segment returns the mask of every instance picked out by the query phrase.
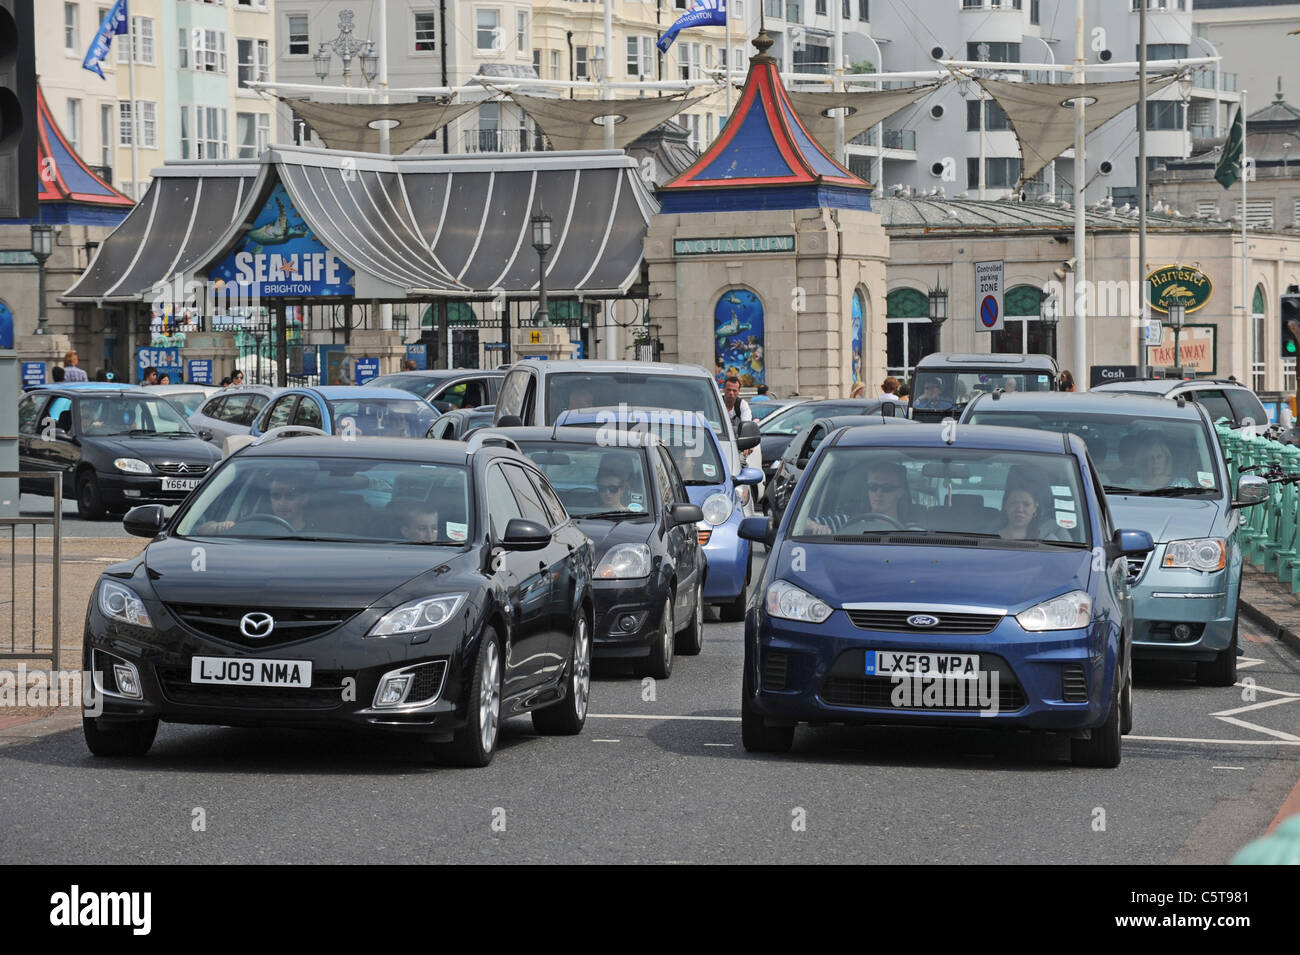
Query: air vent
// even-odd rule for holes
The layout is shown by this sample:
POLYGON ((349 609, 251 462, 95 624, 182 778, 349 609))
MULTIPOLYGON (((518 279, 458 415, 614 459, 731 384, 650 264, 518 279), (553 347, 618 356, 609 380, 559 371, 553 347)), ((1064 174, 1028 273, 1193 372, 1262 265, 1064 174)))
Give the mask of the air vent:
POLYGON ((1088 698, 1087 682, 1083 664, 1067 664, 1062 667, 1062 701, 1073 703, 1087 702, 1088 698))
POLYGON ((787 683, 788 659, 787 654, 769 654, 764 669, 762 686, 764 690, 785 690, 787 683))

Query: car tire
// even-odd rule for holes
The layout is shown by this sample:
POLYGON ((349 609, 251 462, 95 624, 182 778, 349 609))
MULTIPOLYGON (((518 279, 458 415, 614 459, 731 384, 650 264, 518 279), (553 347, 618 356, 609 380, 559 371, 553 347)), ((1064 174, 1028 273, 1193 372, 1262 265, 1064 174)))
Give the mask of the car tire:
POLYGON ((142 757, 149 751, 155 739, 159 722, 157 718, 135 721, 113 723, 111 728, 105 728, 98 718, 83 715, 83 732, 88 749, 95 757, 142 757))
POLYGON ((77 509, 79 518, 86 520, 102 520, 106 513, 101 491, 96 476, 93 472, 88 471, 79 478, 77 485, 77 509))
POLYGON ((691 656, 699 654, 702 650, 704 635, 704 604, 703 585, 702 581, 697 584, 691 625, 676 637, 676 650, 678 654, 691 656))
POLYGON ((1131 660, 1121 699, 1121 735, 1130 735, 1134 724, 1133 699, 1133 666, 1131 660))
POLYGON ((467 726, 455 732, 452 742, 439 749, 439 756, 452 765, 471 767, 486 767, 492 760, 500 733, 501 711, 502 660, 500 640, 495 630, 486 629, 480 641, 475 663, 472 669, 467 704, 467 726))
POLYGON ((768 726, 763 716, 750 702, 748 663, 745 664, 746 675, 743 681, 742 699, 741 703, 742 743, 746 751, 762 753, 787 753, 792 747, 796 726, 768 726))
POLYGON ((748 600, 748 592, 751 576, 752 559, 747 564, 744 584, 739 595, 731 602, 720 606, 720 619, 725 622, 739 622, 745 619, 748 600))
POLYGON ((1092 730, 1090 739, 1071 739, 1071 763, 1076 766, 1099 768, 1114 768, 1120 765, 1122 752, 1121 713, 1121 700, 1123 692, 1116 679, 1116 686, 1106 718, 1102 724, 1092 730))
POLYGON ((648 676, 657 679, 668 679, 672 674, 675 646, 673 603, 673 595, 671 590, 665 600, 662 617, 661 633, 651 645, 648 657, 643 660, 638 660, 635 667, 636 675, 642 677, 648 676))
POLYGON ((1216 654, 1213 660, 1196 663, 1196 677, 1198 685, 1209 686, 1233 686, 1237 680, 1237 651, 1239 631, 1239 620, 1234 622, 1233 637, 1228 647, 1216 654))
POLYGON ((582 609, 577 616, 572 650, 568 670, 570 685, 564 699, 550 706, 532 712, 532 720, 535 730, 542 735, 578 735, 584 727, 590 695, 592 646, 591 639, 591 630, 586 610, 582 609))

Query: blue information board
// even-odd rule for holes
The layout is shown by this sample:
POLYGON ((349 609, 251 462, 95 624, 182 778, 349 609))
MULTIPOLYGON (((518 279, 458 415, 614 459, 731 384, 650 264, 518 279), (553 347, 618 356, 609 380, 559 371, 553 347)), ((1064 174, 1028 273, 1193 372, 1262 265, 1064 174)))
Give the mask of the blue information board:
POLYGON ((160 378, 164 374, 171 375, 173 384, 178 383, 183 367, 179 347, 168 347, 164 348, 137 348, 137 381, 143 381, 145 369, 151 366, 156 368, 160 378))
POLYGON ((46 383, 46 366, 44 362, 22 362, 21 369, 22 382, 24 386, 31 385, 38 385, 46 383))
POLYGON ((418 370, 427 370, 427 344, 423 343, 409 344, 406 347, 406 358, 415 362, 418 370))
POLYGON ((213 359, 192 359, 187 362, 188 372, 186 381, 192 384, 213 385, 213 359))
POLYGON ((362 385, 379 376, 379 358, 359 357, 355 359, 355 381, 357 385, 362 385))

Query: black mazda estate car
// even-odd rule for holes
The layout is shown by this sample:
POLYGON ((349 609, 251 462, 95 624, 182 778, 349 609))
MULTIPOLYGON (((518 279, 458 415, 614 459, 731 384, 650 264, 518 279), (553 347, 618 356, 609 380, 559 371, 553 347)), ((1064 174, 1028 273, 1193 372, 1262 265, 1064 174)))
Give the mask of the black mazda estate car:
POLYGON ((435 743, 434 756, 459 765, 485 766, 492 759, 502 718, 529 712, 539 733, 577 734, 586 720, 594 614, 592 549, 536 465, 499 437, 460 442, 299 437, 267 440, 227 459, 169 521, 157 505, 134 508, 124 522, 128 532, 153 539, 137 557, 106 569, 92 594, 85 621, 84 667, 94 673, 103 715, 84 717, 85 740, 95 755, 143 755, 152 746, 159 721, 213 725, 331 727, 413 734, 435 743))

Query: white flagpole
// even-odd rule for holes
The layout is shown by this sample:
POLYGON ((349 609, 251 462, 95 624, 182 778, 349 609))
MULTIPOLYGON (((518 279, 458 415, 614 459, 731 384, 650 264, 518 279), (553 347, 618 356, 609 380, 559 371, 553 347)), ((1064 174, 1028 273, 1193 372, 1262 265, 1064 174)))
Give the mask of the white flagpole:
MULTIPOLYGON (((829 0, 833 4, 832 25, 833 40, 832 45, 832 88, 835 93, 843 90, 843 61, 842 0, 829 0)), ((834 125, 834 159, 847 167, 844 116, 844 110, 836 108, 835 112, 834 125)))
MULTIPOLYGON (((612 25, 612 13, 611 0, 604 0, 603 20, 604 18, 605 63, 602 95, 602 99, 612 99, 610 84, 615 60, 613 52, 612 25)), ((615 129, 613 117, 607 117, 602 118, 604 137, 604 148, 609 149, 615 149, 615 129)))
POLYGON ((1246 108, 1247 91, 1243 89, 1240 94, 1240 109, 1242 121, 1241 164, 1241 193, 1242 199, 1241 222, 1241 260, 1242 314, 1247 333, 1242 338, 1251 342, 1251 349, 1248 364, 1251 373, 1247 380, 1249 387, 1253 388, 1253 369, 1257 345, 1255 341, 1255 329, 1250 310, 1251 302, 1248 274, 1249 270, 1247 236, 1247 202, 1246 133, 1247 129, 1246 108))
POLYGON ((128 31, 126 35, 128 48, 128 82, 131 122, 131 196, 137 203, 140 199, 138 173, 138 142, 141 124, 139 118, 135 90, 135 72, 134 68, 135 40, 132 19, 128 12, 128 31))
MULTIPOLYGON (((1074 239, 1076 263, 1075 282, 1074 355, 1072 360, 1075 368, 1076 388, 1082 390, 1089 379, 1086 351, 1087 342, 1086 331, 1086 250, 1085 205, 1086 168, 1084 155, 1085 131, 1084 97, 1075 97, 1075 133, 1074 152, 1075 206, 1074 239)), ((1085 42, 1084 37, 1085 9, 1084 0, 1076 0, 1075 55, 1075 82, 1082 85, 1085 81, 1085 42)))
MULTIPOLYGON (((724 78, 726 87, 725 102, 726 116, 723 121, 724 126, 732 111, 732 88, 731 75, 738 65, 732 62, 730 22, 730 3, 726 2, 724 6, 724 16, 725 46, 724 57, 727 63, 726 74, 724 78)), ((742 35, 745 28, 742 23, 742 35)))

